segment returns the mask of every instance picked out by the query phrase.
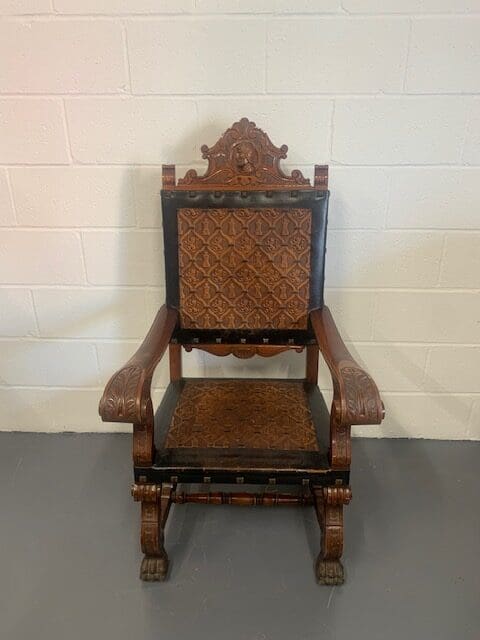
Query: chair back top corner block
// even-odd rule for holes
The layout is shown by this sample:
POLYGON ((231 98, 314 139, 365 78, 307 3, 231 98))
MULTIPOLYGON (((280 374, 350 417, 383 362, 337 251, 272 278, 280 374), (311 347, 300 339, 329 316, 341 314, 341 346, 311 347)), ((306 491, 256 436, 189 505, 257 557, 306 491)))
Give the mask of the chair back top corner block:
POLYGON ((166 270, 167 305, 178 309, 181 329, 254 331, 269 330, 308 330, 308 311, 323 306, 323 291, 326 229, 328 204, 328 166, 315 165, 313 186, 298 168, 287 174, 280 168, 280 161, 287 157, 287 145, 276 147, 267 134, 245 117, 228 129, 212 147, 201 146, 202 156, 209 163, 205 173, 199 176, 195 169, 189 169, 183 178, 175 179, 175 165, 162 165, 162 201, 166 270))

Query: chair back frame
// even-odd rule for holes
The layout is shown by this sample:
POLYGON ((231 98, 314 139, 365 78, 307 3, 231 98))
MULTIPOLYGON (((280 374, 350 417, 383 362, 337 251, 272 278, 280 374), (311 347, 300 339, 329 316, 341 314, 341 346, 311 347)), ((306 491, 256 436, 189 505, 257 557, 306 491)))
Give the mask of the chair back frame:
MULTIPOLYGON (((200 177, 192 168, 176 183, 174 165, 163 165, 162 201, 166 282, 166 305, 179 311, 179 324, 174 340, 187 345, 210 344, 305 345, 315 341, 308 318, 310 310, 322 308, 328 207, 328 167, 315 166, 314 186, 296 169, 288 176, 280 169, 279 161, 287 155, 287 146, 275 147, 265 133, 244 117, 228 129, 213 147, 202 146, 203 157, 209 161, 206 173, 200 177)), ((256 349, 260 355, 273 355, 272 349, 256 349)), ((247 349, 241 352, 245 358, 252 351, 247 349)))

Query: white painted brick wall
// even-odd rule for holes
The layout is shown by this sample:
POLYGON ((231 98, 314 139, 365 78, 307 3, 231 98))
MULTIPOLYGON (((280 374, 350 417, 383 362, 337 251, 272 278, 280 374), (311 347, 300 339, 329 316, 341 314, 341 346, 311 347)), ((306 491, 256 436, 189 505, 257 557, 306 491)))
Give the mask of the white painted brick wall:
POLYGON ((285 18, 269 22, 266 70, 267 90, 276 93, 349 93, 394 92, 401 91, 403 84, 403 74, 407 53, 409 24, 407 19, 380 19, 374 23, 375 34, 372 38, 372 20, 368 18, 323 18, 309 17, 298 19, 285 18))
POLYGON ((405 86, 408 91, 414 93, 474 93, 480 91, 480 75, 478 71, 480 60, 480 18, 471 16, 453 17, 431 19, 418 18, 412 21, 410 51, 405 86))
POLYGON ((75 162, 82 164, 162 164, 166 157, 176 157, 179 163, 197 161, 200 156, 198 141, 197 119, 195 102, 189 99, 173 98, 82 98, 65 100, 65 107, 72 155, 75 162))
POLYGON ((0 273, 5 284, 83 284, 85 280, 81 243, 79 233, 72 231, 60 231, 47 229, 33 230, 26 228, 12 228, 1 230, 2 244, 0 252, 0 273))
MULTIPOLYGON (((96 408, 105 380, 137 348, 165 294, 159 194, 162 163, 176 162, 179 174, 189 166, 201 167, 200 144, 213 142, 233 121, 246 114, 269 132, 275 144, 290 144, 288 168, 300 167, 310 178, 314 162, 331 165, 331 188, 326 299, 353 354, 378 380, 388 417, 382 426, 355 428, 356 435, 480 439, 480 0, 214 0, 0 0, 0 187, 0 399, 3 408, 1 429, 56 431, 128 430, 128 426, 100 424, 96 408)), ((186 375, 301 376, 304 356, 293 354, 247 362, 195 352, 185 356, 186 375)), ((168 381, 168 362, 163 362, 154 377, 154 397, 158 402, 168 381)), ((327 369, 321 365, 320 384, 329 399, 332 390, 327 369)))
POLYGON ((264 67, 257 62, 265 59, 265 22, 257 20, 193 19, 188 18, 153 21, 128 21, 127 26, 127 36, 133 94, 151 93, 156 94, 203 94, 208 86, 208 93, 240 94, 245 93, 261 93, 264 89, 264 67), (214 43, 214 48, 205 44, 214 43))
POLYGON ((100 21, 93 23, 89 20, 62 22, 47 21, 3 21, 0 25, 0 39, 2 50, 0 58, 0 85, 4 93, 116 93, 126 90, 127 74, 124 62, 122 27, 120 23, 100 21))
POLYGON ((14 209, 8 182, 7 173, 5 169, 0 169, 0 226, 15 226, 16 222, 14 209))
POLYGON ((425 164, 460 164, 465 140, 465 124, 473 102, 471 98, 447 96, 425 97, 409 97, 380 97, 340 98, 336 102, 333 124, 332 160, 341 164, 392 165, 425 164))
POLYGON ((480 163, 480 100, 477 99, 473 100, 468 121, 463 156, 463 161, 468 165, 475 165, 480 163))
POLYGON ((11 168, 9 174, 18 223, 22 226, 45 227, 131 227, 136 225, 134 195, 132 173, 128 168, 72 167, 50 167, 46 168, 11 168))
MULTIPOLYGON (((0 163, 7 165, 24 164, 69 164, 69 153, 63 111, 63 106, 61 100, 37 98, 0 98, 0 163)), ((0 51, 3 43, 0 42, 0 51)))

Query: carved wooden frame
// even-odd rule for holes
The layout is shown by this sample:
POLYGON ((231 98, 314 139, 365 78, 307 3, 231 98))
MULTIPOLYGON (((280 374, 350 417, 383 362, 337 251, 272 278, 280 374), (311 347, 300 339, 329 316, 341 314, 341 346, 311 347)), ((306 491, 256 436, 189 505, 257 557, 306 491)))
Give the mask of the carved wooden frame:
MULTIPOLYGON (((248 340, 217 337, 215 342, 177 339, 178 311, 169 301, 167 288, 167 304, 161 307, 145 340, 131 359, 107 383, 98 409, 103 421, 133 423, 133 454, 136 482, 132 489, 133 498, 142 503, 141 543, 145 554, 140 575, 145 580, 164 580, 168 569, 168 558, 164 548, 163 533, 171 503, 193 502, 208 504, 271 505, 314 504, 322 533, 321 551, 316 564, 317 580, 324 584, 342 584, 343 568, 340 561, 343 547, 343 507, 352 499, 347 477, 351 461, 350 432, 352 425, 379 424, 384 416, 384 407, 373 379, 355 362, 341 338, 328 308, 323 305, 323 298, 310 307, 308 329, 304 332, 307 339, 296 342, 296 338, 275 341, 270 338, 248 344, 248 340), (171 382, 182 384, 182 347, 187 351, 197 348, 219 356, 233 355, 238 358, 269 357, 288 350, 306 351, 306 369, 305 382, 317 390, 319 352, 321 352, 331 372, 334 392, 330 415, 329 471, 323 484, 321 473, 300 480, 305 488, 301 495, 271 493, 253 494, 208 493, 188 494, 174 491, 180 472, 176 471, 167 479, 155 480, 154 414, 151 397, 152 375, 168 346, 171 382)), ((275 147, 265 133, 244 117, 223 134, 213 147, 202 146, 202 155, 209 162, 205 174, 200 176, 192 169, 176 182, 174 165, 164 165, 162 172, 163 188, 166 195, 178 193, 179 198, 196 196, 197 192, 208 192, 215 198, 225 193, 245 198, 250 194, 262 191, 268 199, 282 191, 310 197, 306 191, 325 197, 328 186, 328 167, 316 165, 313 186, 297 169, 286 175, 280 167, 280 161, 286 157, 288 146, 275 147)), ((281 469, 264 467, 270 485, 282 480, 281 469)), ((202 469, 204 483, 211 481, 209 467, 202 469)), ((237 483, 244 480, 234 464, 237 483)), ((294 483, 302 476, 295 476, 294 483)))

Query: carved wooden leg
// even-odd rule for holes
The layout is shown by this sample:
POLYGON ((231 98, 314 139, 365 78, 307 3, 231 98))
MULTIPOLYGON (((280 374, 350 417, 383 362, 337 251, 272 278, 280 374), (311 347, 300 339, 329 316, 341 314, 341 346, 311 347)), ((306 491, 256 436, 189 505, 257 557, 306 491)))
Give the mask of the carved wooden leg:
POLYGON ((168 557, 164 547, 164 529, 171 504, 173 485, 168 482, 161 485, 134 485, 132 492, 135 500, 141 500, 141 548, 145 555, 142 561, 140 572, 140 578, 145 581, 165 581, 168 569, 168 557))
POLYGON ((343 566, 340 560, 343 550, 343 505, 349 503, 351 498, 351 487, 337 486, 339 487, 314 487, 313 492, 316 511, 321 530, 321 550, 316 562, 315 568, 317 580, 320 584, 333 585, 344 584, 344 573, 343 566))

